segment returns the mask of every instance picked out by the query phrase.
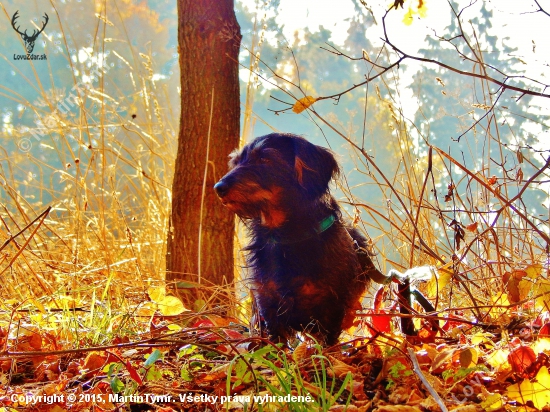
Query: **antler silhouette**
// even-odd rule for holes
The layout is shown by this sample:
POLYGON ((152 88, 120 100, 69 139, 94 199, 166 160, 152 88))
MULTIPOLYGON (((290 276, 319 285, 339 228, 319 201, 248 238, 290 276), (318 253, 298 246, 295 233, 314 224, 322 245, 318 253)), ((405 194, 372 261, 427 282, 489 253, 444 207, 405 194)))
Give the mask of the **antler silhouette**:
POLYGON ((44 30, 49 20, 48 14, 44 13, 44 18, 45 20, 41 29, 39 30, 33 30, 33 34, 29 36, 26 29, 23 33, 19 30, 20 26, 16 26, 16 21, 19 16, 18 15, 19 11, 17 10, 13 16, 11 22, 13 27, 16 32, 20 34, 25 44, 28 54, 32 53, 34 47, 34 43, 39 34, 44 30))

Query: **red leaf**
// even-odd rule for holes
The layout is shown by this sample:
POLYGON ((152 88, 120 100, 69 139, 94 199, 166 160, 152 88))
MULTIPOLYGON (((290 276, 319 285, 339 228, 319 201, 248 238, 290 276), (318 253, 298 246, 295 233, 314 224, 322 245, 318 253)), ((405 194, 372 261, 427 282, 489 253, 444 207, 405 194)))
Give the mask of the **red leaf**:
POLYGON ((131 364, 129 361, 126 361, 126 362, 125 366, 129 373, 131 378, 137 383, 141 386, 143 383, 143 381, 141 377, 137 371, 131 364))
POLYGON ((378 311, 378 313, 371 317, 372 321, 372 326, 376 332, 389 333, 391 332, 391 321, 394 315, 390 314, 385 314, 389 312, 382 310, 378 311))
POLYGON ((382 303, 386 296, 386 289, 383 287, 376 292, 374 299, 373 308, 375 312, 378 312, 381 308, 382 303))
POLYGON ((537 358, 532 348, 525 346, 520 346, 508 355, 508 361, 512 367, 512 371, 520 375, 524 375, 531 364, 535 362, 537 358))
POLYGON ((230 329, 223 329, 223 332, 231 339, 236 339, 240 340, 245 338, 242 334, 234 330, 230 329))
POLYGON ((545 323, 541 328, 539 332, 539 336, 544 337, 550 337, 550 323, 545 323))
POLYGON ((207 328, 216 326, 211 320, 207 319, 201 319, 199 320, 190 326, 192 328, 196 328, 203 327, 207 328))

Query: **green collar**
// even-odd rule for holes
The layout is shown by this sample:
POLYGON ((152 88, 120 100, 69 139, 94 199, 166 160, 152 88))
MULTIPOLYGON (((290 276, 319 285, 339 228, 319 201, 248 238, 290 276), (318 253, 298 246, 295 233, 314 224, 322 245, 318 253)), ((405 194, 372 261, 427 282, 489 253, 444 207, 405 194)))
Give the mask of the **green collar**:
POLYGON ((314 230, 319 234, 325 231, 331 227, 334 223, 336 220, 334 214, 330 214, 330 215, 323 219, 319 224, 318 228, 314 230))
POLYGON ((334 214, 330 214, 319 222, 318 226, 314 229, 314 233, 312 232, 305 233, 301 236, 290 238, 278 238, 278 239, 273 236, 269 238, 268 242, 272 244, 289 244, 296 243, 307 240, 314 236, 322 233, 329 229, 335 222, 337 220, 334 214))

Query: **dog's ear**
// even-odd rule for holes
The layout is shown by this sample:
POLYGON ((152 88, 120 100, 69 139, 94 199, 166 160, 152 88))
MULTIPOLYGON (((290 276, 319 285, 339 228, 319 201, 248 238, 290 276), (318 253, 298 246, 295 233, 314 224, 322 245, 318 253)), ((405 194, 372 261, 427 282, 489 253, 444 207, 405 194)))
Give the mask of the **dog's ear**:
POLYGON ((298 182, 307 192, 313 198, 321 196, 328 191, 330 180, 336 177, 340 171, 339 166, 334 156, 331 151, 322 147, 315 145, 300 137, 293 138, 295 155, 295 169, 298 182))

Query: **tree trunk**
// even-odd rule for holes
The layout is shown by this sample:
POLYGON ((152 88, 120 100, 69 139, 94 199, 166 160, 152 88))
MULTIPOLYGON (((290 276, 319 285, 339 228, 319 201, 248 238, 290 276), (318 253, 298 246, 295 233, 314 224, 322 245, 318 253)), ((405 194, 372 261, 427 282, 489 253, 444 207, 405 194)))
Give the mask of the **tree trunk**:
POLYGON ((178 0, 178 12, 179 26, 178 35, 181 76, 181 112, 179 138, 172 192, 172 220, 168 238, 167 261, 167 280, 184 279, 202 283, 222 285, 233 281, 233 252, 234 216, 223 207, 212 188, 215 183, 227 170, 228 154, 238 146, 239 138, 240 110, 238 68, 238 55, 241 39, 240 28, 235 17, 233 0, 178 0), (207 156, 209 129, 210 137, 207 175, 204 179, 207 156), (202 197, 205 179, 204 200, 202 197), (212 105, 212 92, 215 96, 212 105), (201 244, 199 253, 199 239, 201 244))

